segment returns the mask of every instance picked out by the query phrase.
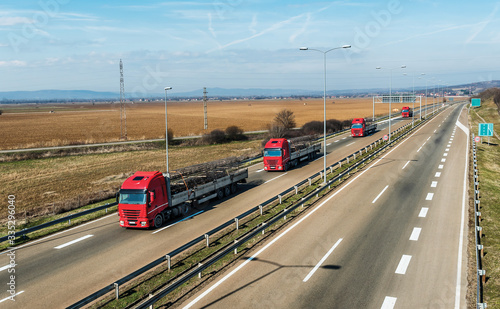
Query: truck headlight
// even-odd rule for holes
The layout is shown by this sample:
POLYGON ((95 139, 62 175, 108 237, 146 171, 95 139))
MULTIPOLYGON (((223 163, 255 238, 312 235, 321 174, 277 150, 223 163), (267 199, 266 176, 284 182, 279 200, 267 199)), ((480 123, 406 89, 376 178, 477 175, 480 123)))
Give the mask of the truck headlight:
POLYGON ((124 225, 124 221, 122 220, 120 220, 120 225, 123 226, 124 225))
POLYGON ((141 226, 146 226, 146 222, 141 222, 141 226))

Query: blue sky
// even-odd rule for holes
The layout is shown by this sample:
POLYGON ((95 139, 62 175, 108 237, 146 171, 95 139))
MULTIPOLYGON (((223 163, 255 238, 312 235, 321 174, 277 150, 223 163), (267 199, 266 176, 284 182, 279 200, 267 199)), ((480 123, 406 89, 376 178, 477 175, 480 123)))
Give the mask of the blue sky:
POLYGON ((299 51, 302 46, 324 50, 348 44, 353 48, 335 50, 327 54, 327 88, 331 90, 387 87, 391 68, 393 76, 393 87, 412 87, 414 74, 416 87, 425 86, 425 77, 428 84, 454 84, 499 79, 500 39, 500 2, 488 1, 395 0, 373 1, 265 1, 227 0, 185 1, 3 0, 0 4, 0 91, 56 89, 71 90, 78 89, 119 92, 119 59, 124 60, 125 92, 136 94, 162 93, 164 86, 172 86, 172 94, 204 88, 293 88, 315 90, 323 90, 323 55, 314 51, 299 51), (374 70, 377 66, 388 70, 374 70), (405 64, 407 69, 398 69, 405 64))

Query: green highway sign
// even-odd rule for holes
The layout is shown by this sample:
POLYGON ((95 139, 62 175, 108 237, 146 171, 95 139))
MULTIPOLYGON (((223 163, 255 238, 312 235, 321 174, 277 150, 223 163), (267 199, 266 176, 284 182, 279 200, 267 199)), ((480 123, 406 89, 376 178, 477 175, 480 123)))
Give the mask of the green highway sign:
POLYGON ((481 105, 481 99, 479 98, 472 98, 471 101, 471 107, 480 107, 481 105))
POLYGON ((478 137, 479 136, 493 136, 493 123, 479 123, 478 137))

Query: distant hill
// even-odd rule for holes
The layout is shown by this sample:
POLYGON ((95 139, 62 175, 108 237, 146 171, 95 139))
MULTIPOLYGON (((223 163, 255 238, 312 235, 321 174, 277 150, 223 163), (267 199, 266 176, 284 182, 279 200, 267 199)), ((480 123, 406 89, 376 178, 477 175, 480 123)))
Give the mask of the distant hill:
POLYGON ((119 100, 119 93, 107 92, 98 92, 86 90, 40 90, 38 91, 22 91, 0 92, 0 101, 4 101, 31 100, 36 101, 53 100, 119 100))
MULTIPOLYGON (((94 100, 119 101, 119 92, 100 92, 85 90, 40 90, 38 91, 22 91, 0 92, 0 102, 6 103, 10 103, 18 101, 23 102, 74 101, 80 100, 85 101, 94 100)), ((260 98, 281 97, 304 96, 314 96, 319 97, 323 95, 323 91, 316 91, 301 89, 273 89, 251 88, 207 88, 207 96, 213 98, 260 98)), ((332 96, 343 96, 370 95, 388 92, 386 88, 377 89, 361 89, 331 90, 327 91, 327 95, 332 96)), ((500 80, 492 80, 452 86, 446 86, 445 89, 465 89, 470 87, 474 93, 480 92, 482 90, 493 87, 500 87, 500 80)), ((203 97, 203 88, 197 90, 186 92, 168 92, 169 98, 199 98, 203 97)), ((143 98, 163 98, 165 93, 152 93, 143 98)), ((139 97, 132 96, 129 92, 125 94, 127 99, 139 99, 139 97)), ((413 91, 410 89, 393 89, 394 92, 403 91, 413 91)), ((429 86, 429 91, 434 90, 429 86)), ((421 90, 426 88, 418 89, 414 90, 421 90)))

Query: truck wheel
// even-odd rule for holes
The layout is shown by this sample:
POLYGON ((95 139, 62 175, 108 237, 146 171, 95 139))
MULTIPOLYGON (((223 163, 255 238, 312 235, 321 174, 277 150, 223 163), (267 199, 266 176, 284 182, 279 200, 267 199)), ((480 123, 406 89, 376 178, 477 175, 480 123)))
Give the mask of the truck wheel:
POLYGON ((231 192, 232 194, 236 193, 238 189, 238 185, 236 183, 232 183, 230 187, 231 188, 231 192))
POLYGON ((223 189, 218 189, 217 192, 217 199, 220 200, 224 197, 224 193, 223 189))
POLYGON ((162 214, 157 214, 154 219, 154 227, 157 228, 161 227, 163 223, 163 218, 162 214))
POLYGON ((226 186, 224 189, 224 195, 227 197, 231 195, 231 190, 230 186, 226 186))

